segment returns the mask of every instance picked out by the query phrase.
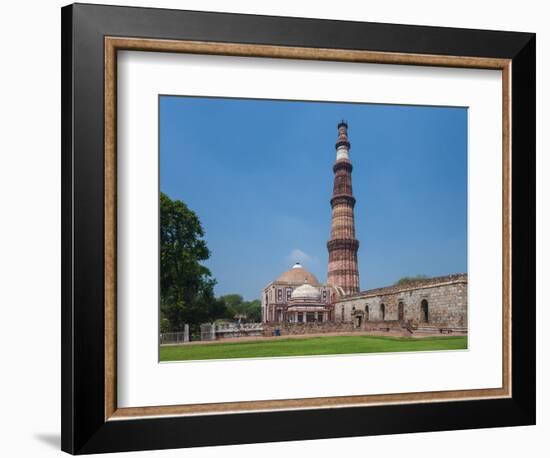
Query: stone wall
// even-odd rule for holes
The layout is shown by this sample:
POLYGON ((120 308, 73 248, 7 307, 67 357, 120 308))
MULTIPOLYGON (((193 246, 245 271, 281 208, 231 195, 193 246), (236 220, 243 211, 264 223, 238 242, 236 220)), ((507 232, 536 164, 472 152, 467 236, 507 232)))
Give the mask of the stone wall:
POLYGON ((360 329, 355 329, 352 322, 332 322, 310 323, 290 323, 282 322, 284 323, 263 324, 264 333, 264 337, 275 336, 275 330, 278 329, 281 336, 288 335, 297 335, 316 334, 327 333, 350 332, 357 331, 360 329))
POLYGON ((205 341, 208 340, 214 340, 232 338, 262 336, 263 334, 263 328, 262 323, 204 323, 200 325, 201 333, 201 340, 205 341))
POLYGON ((440 326, 467 327, 467 274, 458 274, 442 277, 428 279, 407 285, 382 288, 363 292, 353 296, 344 298, 335 303, 335 320, 342 322, 356 322, 360 321, 362 326, 371 321, 380 321, 397 320, 420 325, 424 324, 440 326), (428 312, 428 321, 426 322, 422 303, 427 304, 428 312), (402 308, 402 316, 399 315, 400 303, 402 308))

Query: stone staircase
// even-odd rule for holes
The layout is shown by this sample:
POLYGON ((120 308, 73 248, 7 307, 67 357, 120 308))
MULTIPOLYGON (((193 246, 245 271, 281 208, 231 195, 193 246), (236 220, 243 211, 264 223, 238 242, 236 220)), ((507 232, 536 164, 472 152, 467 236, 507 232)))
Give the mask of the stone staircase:
POLYGON ((386 321, 375 321, 369 322, 361 329, 378 334, 385 334, 406 337, 418 336, 451 335, 467 335, 467 327, 450 326, 446 324, 435 324, 404 322, 396 320, 388 320, 386 321))
POLYGON ((387 320, 385 321, 374 321, 365 326, 365 330, 376 333, 386 333, 389 335, 397 336, 410 337, 411 336, 411 332, 407 327, 406 323, 403 323, 397 320, 387 320))
POLYGON ((420 324, 415 326, 411 326, 411 334, 416 335, 442 335, 440 334, 449 335, 467 335, 467 328, 463 327, 443 325, 438 325, 420 324))

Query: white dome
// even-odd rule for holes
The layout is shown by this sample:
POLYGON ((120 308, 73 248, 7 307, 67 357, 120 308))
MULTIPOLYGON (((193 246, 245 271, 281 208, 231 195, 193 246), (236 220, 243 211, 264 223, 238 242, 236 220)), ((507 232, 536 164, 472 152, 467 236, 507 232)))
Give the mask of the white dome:
POLYGON ((314 300, 318 301, 321 297, 320 291, 315 287, 308 284, 304 284, 294 289, 291 295, 291 299, 303 299, 314 300))

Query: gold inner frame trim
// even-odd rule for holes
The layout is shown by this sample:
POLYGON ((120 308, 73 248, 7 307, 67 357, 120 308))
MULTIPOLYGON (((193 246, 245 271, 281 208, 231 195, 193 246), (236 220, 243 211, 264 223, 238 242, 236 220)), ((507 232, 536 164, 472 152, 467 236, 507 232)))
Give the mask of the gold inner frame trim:
POLYGON ((242 413, 264 411, 333 408, 376 405, 488 399, 511 397, 511 230, 511 60, 490 58, 414 54, 334 49, 170 40, 112 37, 104 37, 105 72, 104 87, 104 160, 105 264, 104 268, 105 308, 105 353, 104 408, 106 421, 135 419, 146 417, 242 413), (368 63, 490 69, 502 71, 502 192, 503 268, 502 310, 503 316, 502 339, 502 376, 503 384, 501 388, 331 397, 196 404, 118 408, 117 401, 117 315, 116 311, 117 271, 117 147, 116 143, 117 123, 117 50, 123 50, 232 56, 368 63))

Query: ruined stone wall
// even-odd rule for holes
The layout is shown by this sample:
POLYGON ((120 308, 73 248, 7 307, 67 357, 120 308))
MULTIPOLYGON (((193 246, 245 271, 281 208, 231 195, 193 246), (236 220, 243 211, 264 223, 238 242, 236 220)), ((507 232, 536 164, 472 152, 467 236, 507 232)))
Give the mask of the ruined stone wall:
POLYGON ((467 327, 467 277, 464 273, 435 279, 429 279, 406 286, 395 286, 362 292, 353 296, 341 299, 335 305, 335 317, 337 321, 344 322, 356 321, 358 315, 362 315, 361 322, 397 320, 421 325, 423 324, 439 326, 467 327), (428 321, 426 322, 422 302, 426 300, 428 311, 428 321), (400 304, 402 304, 402 315, 400 316, 400 304))
POLYGON ((268 337, 275 335, 275 330, 278 329, 281 336, 288 335, 298 335, 315 334, 359 331, 359 329, 354 328, 353 323, 349 322, 332 322, 310 323, 292 323, 282 322, 284 323, 263 324, 264 336, 268 337))

